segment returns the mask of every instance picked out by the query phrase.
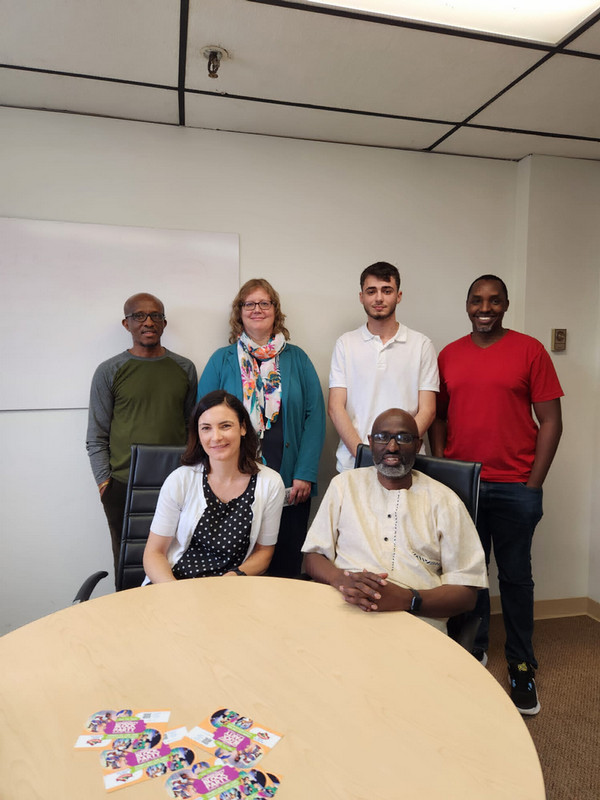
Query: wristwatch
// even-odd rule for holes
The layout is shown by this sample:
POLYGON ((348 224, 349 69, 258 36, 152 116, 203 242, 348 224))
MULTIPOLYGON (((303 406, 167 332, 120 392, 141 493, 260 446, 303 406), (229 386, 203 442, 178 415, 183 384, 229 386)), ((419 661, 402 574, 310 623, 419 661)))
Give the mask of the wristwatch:
POLYGON ((235 572, 236 575, 241 576, 245 576, 248 574, 238 568, 235 568, 231 571, 235 572))
POLYGON ((409 591, 411 592, 413 596, 410 604, 409 613, 413 614, 418 615, 420 611, 422 603, 422 597, 420 593, 415 589, 409 587, 409 591))

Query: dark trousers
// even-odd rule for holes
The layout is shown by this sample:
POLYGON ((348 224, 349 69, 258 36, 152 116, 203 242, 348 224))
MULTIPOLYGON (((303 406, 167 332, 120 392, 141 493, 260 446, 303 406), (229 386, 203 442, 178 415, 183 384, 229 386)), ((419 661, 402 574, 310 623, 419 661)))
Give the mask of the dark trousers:
MULTIPOLYGON (((492 545, 497 566, 503 617, 506 632, 505 653, 508 662, 526 662, 537 668, 532 642, 534 589, 531 565, 531 544, 535 528, 542 516, 542 489, 531 489, 520 483, 501 483, 481 481, 477 526, 488 566, 492 545)), ((483 618, 475 643, 474 648, 487 650, 489 645, 489 625, 490 603, 488 590, 479 590, 475 612, 483 618)))
POLYGON ((273 558, 266 574, 275 577, 296 578, 300 576, 303 555, 301 551, 307 532, 310 509, 310 498, 306 501, 295 505, 284 507, 282 515, 278 538, 273 558))
POLYGON ((101 500, 108 523, 110 532, 114 564, 115 582, 118 570, 123 524, 127 490, 127 484, 112 479, 101 496, 101 500))

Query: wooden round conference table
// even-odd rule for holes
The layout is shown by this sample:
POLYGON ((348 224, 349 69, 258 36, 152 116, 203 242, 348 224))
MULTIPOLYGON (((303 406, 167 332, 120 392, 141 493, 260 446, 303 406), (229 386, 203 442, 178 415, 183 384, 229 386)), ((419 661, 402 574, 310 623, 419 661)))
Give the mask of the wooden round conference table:
MULTIPOLYGON (((503 688, 472 656, 428 624, 404 612, 366 613, 346 604, 334 588, 309 582, 261 577, 196 579, 135 589, 103 597, 60 611, 0 638, 1 679, 0 797, 4 800, 105 799, 97 753, 76 751, 73 746, 88 716, 102 708, 171 709, 169 728, 192 727, 218 708, 231 708, 284 735, 282 740, 258 765, 283 777, 277 800, 381 800, 385 798, 543 800, 545 792, 538 756, 525 725, 503 688)), ((116 796, 133 799, 167 797, 162 780, 129 786, 116 796)))

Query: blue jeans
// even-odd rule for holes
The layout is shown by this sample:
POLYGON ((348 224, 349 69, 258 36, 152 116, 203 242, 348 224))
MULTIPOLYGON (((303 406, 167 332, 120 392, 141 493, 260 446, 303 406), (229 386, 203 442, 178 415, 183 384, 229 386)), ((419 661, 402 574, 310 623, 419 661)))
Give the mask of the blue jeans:
MULTIPOLYGON (((497 566, 503 617, 506 632, 505 653, 508 662, 526 662, 537 668, 532 644, 534 587, 531 566, 531 544, 535 528, 542 516, 542 489, 527 488, 524 483, 502 483, 481 481, 477 525, 488 567, 492 545, 497 566)), ((474 648, 487 650, 489 643, 489 625, 490 603, 488 590, 479 590, 475 612, 483 618, 475 643, 474 648)))

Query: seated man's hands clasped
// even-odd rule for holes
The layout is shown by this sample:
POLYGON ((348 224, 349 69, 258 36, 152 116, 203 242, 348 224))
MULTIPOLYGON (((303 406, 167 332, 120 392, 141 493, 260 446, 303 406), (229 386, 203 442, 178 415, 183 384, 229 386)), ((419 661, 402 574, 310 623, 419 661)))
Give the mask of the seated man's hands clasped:
POLYGON ((362 572, 352 572, 347 570, 343 572, 343 582, 339 584, 338 588, 346 601, 351 604, 356 605, 364 611, 383 611, 400 610, 409 608, 412 596, 410 591, 390 583, 386 580, 388 573, 373 573, 363 568, 362 572))

